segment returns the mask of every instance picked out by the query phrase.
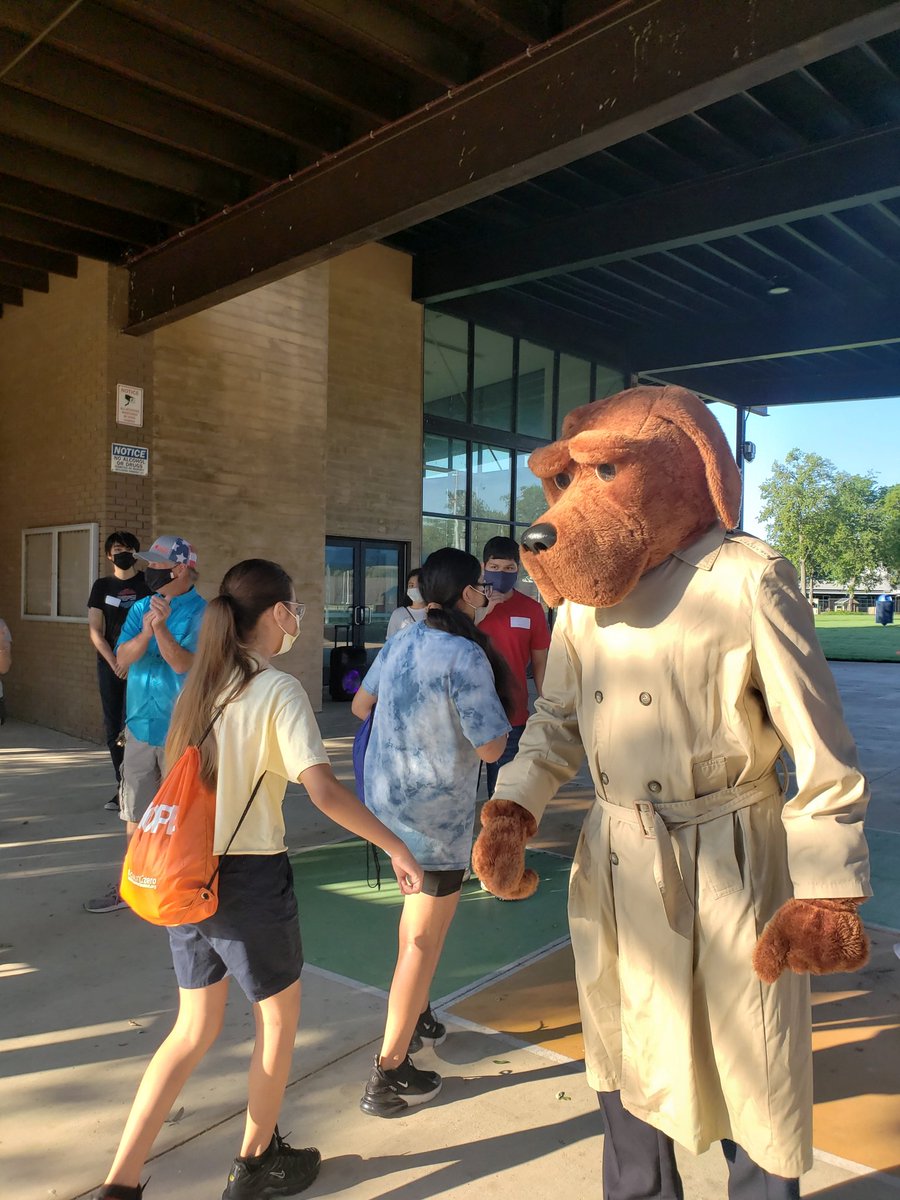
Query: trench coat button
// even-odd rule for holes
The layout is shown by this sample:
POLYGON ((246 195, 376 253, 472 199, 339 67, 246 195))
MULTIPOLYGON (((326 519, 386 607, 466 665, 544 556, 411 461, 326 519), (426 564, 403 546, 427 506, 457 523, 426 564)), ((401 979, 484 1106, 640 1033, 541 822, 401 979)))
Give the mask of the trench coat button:
POLYGON ((655 780, 649 781, 647 786, 650 792, 654 794, 659 794, 661 791, 661 784, 655 780))
POLYGON ((609 784, 609 778, 608 773, 602 772, 600 778, 601 778, 601 782, 604 786, 609 784))
POLYGON ((653 700, 649 692, 642 692, 639 697, 640 703, 645 706, 649 706, 653 700))
POLYGON ((614 866, 618 865, 619 860, 618 855, 614 852, 610 852, 610 863, 614 866))
POLYGON ((594 699, 599 705, 603 700, 603 695, 602 691, 598 690, 594 692, 594 699))

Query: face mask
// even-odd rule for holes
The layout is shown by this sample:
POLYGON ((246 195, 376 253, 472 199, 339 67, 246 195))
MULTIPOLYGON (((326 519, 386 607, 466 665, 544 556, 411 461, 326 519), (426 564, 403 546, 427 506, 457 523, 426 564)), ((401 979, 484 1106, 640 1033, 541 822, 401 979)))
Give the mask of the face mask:
POLYGON ((407 593, 411 602, 414 603, 422 603, 422 594, 419 588, 408 588, 407 593))
POLYGON ((291 648, 299 635, 300 627, 300 621, 295 617, 297 624, 297 631, 292 634, 285 631, 278 621, 275 622, 282 631, 283 635, 282 641, 280 647, 275 651, 273 656, 281 655, 287 653, 291 648))
POLYGON ((495 593, 506 594, 514 588, 518 577, 518 570, 514 572, 504 571, 492 571, 484 570, 484 582, 492 585, 495 593))
POLYGON ((127 570, 133 567, 136 560, 134 555, 130 552, 124 551, 114 554, 112 561, 116 567, 123 570, 127 570))
POLYGON ((162 588, 172 581, 173 577, 172 569, 166 569, 151 567, 147 566, 144 571, 145 581, 152 592, 158 592, 162 588))

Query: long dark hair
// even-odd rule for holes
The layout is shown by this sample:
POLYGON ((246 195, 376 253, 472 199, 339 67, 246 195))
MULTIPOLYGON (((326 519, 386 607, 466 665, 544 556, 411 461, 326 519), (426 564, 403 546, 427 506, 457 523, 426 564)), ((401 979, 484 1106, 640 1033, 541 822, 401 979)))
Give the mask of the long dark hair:
POLYGON ((475 557, 463 551, 447 546, 429 555, 419 572, 419 585, 425 602, 429 605, 439 605, 439 608, 429 607, 424 621, 431 627, 469 640, 479 645, 488 658, 493 671, 496 690, 508 717, 514 712, 519 698, 519 686, 505 660, 496 650, 490 640, 467 615, 456 607, 466 586, 478 585, 481 573, 481 565, 475 557))
MULTIPOLYGON (((262 668, 247 644, 262 613, 281 601, 293 599, 293 582, 282 567, 267 559, 249 559, 236 564, 224 576, 217 596, 206 607, 193 663, 188 678, 175 706, 166 745, 166 763, 170 768, 189 744, 195 746, 212 721, 217 699, 234 700, 262 668)), ((201 745, 202 777, 207 784, 215 781, 217 769, 216 739, 209 735, 201 745)))

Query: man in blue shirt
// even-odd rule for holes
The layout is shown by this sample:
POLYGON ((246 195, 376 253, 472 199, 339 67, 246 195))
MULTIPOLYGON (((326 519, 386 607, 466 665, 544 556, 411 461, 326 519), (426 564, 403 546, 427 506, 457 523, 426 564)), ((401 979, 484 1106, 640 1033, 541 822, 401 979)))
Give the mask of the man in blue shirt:
MULTIPOLYGON (((126 737, 122 776, 120 818, 126 822, 126 837, 129 841, 160 785, 164 766, 164 746, 174 705, 192 663, 206 601, 195 590, 197 558, 194 548, 183 538, 167 535, 157 538, 146 553, 137 556, 145 562, 144 577, 153 594, 132 604, 116 645, 116 662, 128 672, 126 703, 126 737)), ((126 906, 114 884, 108 894, 84 905, 88 912, 109 912, 126 906)))

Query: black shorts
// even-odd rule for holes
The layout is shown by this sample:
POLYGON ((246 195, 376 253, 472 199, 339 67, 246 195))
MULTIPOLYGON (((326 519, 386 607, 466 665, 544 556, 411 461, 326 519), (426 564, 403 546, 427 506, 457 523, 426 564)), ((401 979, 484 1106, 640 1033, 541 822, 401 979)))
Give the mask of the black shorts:
POLYGON ((448 896, 460 891, 465 874, 465 870, 424 870, 421 893, 434 897, 441 897, 448 896))
POLYGON ((200 923, 169 927, 168 931, 178 987, 193 990, 210 986, 231 974, 251 1002, 265 1000, 299 980, 303 963, 302 946, 292 869, 286 853, 274 855, 230 855, 221 859, 219 878, 219 901, 216 913, 200 923))

